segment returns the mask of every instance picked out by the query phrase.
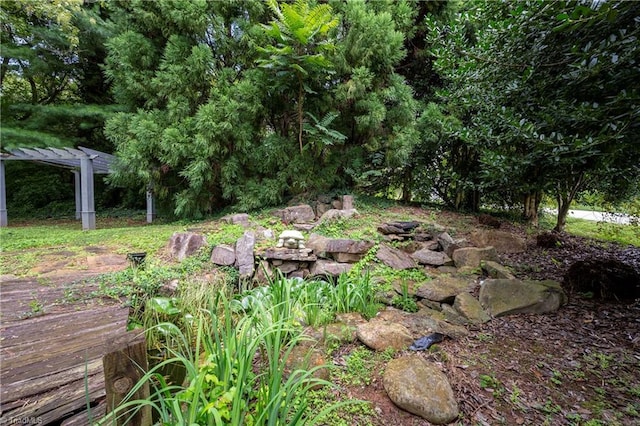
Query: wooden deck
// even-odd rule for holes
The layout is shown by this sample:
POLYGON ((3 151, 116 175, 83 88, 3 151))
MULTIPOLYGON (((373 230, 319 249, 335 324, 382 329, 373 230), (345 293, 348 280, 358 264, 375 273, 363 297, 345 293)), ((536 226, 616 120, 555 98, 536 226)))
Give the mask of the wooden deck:
POLYGON ((131 343, 140 341, 143 337, 136 333, 126 331, 129 309, 117 301, 100 299, 78 302, 79 296, 89 294, 94 288, 85 282, 60 277, 44 282, 32 279, 4 280, 0 285, 0 385, 0 425, 23 424, 37 424, 44 425, 52 423, 67 425, 90 424, 88 413, 83 413, 89 404, 93 416, 104 416, 104 399, 105 395, 102 357, 106 354, 118 350, 131 343))

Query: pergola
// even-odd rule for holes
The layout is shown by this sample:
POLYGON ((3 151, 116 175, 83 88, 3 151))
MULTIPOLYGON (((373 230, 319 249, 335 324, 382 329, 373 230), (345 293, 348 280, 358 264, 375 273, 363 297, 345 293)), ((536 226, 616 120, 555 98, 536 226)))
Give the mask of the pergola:
MULTIPOLYGON (((6 203, 6 195, 4 161, 14 160, 32 161, 71 169, 75 177, 75 189, 76 219, 82 219, 83 230, 95 229, 94 174, 110 174, 111 166, 115 159, 113 155, 83 147, 76 148, 16 148, 0 154, 0 227, 8 226, 6 203)), ((147 222, 152 222, 155 217, 155 205, 151 191, 147 191, 147 222)))

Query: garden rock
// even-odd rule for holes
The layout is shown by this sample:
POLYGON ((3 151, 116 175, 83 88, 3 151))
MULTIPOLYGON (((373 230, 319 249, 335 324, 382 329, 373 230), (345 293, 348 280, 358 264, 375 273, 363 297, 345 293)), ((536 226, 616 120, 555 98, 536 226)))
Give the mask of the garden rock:
POLYGON ((453 307, 456 311, 470 322, 476 324, 480 324, 488 322, 490 320, 490 316, 484 310, 478 300, 469 293, 465 292, 456 295, 453 307))
POLYGON ((494 261, 484 261, 480 263, 483 271, 487 274, 489 278, 506 279, 514 279, 515 277, 508 268, 494 261))
POLYGON ((188 232, 186 233, 174 233, 170 239, 169 244, 169 250, 172 256, 179 260, 183 260, 187 257, 195 253, 207 244, 206 239, 203 235, 188 232))
POLYGON ((430 333, 440 333, 452 338, 460 338, 468 335, 468 331, 465 327, 458 325, 450 324, 444 321, 444 316, 441 312, 427 308, 423 308, 415 313, 410 313, 394 308, 388 307, 380 312, 374 321, 381 321, 389 323, 396 323, 400 324, 406 328, 414 339, 430 333))
POLYGON ((358 215, 358 211, 355 209, 344 210, 338 209, 330 209, 325 212, 320 218, 318 223, 340 219, 348 219, 357 215, 358 215))
POLYGON ((640 271, 631 265, 617 259, 608 257, 588 257, 588 258, 574 262, 569 268, 564 277, 565 282, 570 289, 575 292, 590 293, 597 299, 630 301, 640 297, 640 271))
POLYGON ((237 240, 235 248, 236 256, 236 265, 239 270, 240 278, 247 279, 253 276, 255 269, 254 251, 255 243, 255 234, 250 231, 246 231, 242 237, 237 240))
POLYGON ((427 249, 423 249, 413 253, 411 257, 420 264, 432 266, 439 266, 448 265, 452 266, 453 262, 444 252, 440 252, 434 251, 427 249))
POLYGON ((330 238, 314 233, 309 236, 306 246, 307 248, 312 249, 315 254, 319 257, 325 258, 327 257, 326 253, 326 249, 327 245, 330 240, 330 238))
POLYGON ((394 269, 399 270, 414 268, 417 266, 414 260, 410 256, 410 255, 400 250, 390 247, 386 245, 381 245, 376 254, 377 258, 386 265, 394 269))
POLYGON ((567 303, 567 296, 558 282, 549 280, 545 281, 527 281, 515 279, 486 279, 480 289, 479 301, 491 316, 496 317, 524 313, 542 314, 557 311, 560 306, 567 303))
POLYGON ((444 317, 445 321, 451 324, 463 326, 469 323, 469 320, 466 318, 449 304, 443 303, 441 312, 444 317))
POLYGON ((249 215, 245 213, 241 213, 237 214, 227 215, 221 218, 221 222, 222 221, 229 224, 238 224, 244 226, 242 227, 247 227, 250 225, 249 222, 249 215))
POLYGON ((434 424, 446 424, 452 422, 458 417, 459 409, 450 384, 447 378, 435 364, 427 362, 420 356, 415 354, 391 360, 387 365, 383 378, 383 385, 390 399, 399 407, 411 413, 419 416, 434 424))
POLYGON ((348 313, 340 313, 336 315, 336 321, 337 321, 348 326, 355 327, 360 324, 366 323, 367 321, 360 313, 354 312, 348 313))
POLYGON ((354 208, 354 197, 351 195, 343 195, 342 200, 342 209, 347 210, 355 209, 354 208))
POLYGON ((310 274, 312 276, 324 276, 337 277, 342 274, 350 271, 354 264, 342 263, 326 260, 319 259, 311 265, 310 274))
POLYGON ((482 247, 493 246, 498 253, 520 253, 526 251, 526 241, 521 237, 508 232, 492 229, 490 230, 477 230, 470 235, 470 240, 475 246, 482 247))
POLYGON ((436 302, 453 303, 455 297, 459 294, 467 291, 475 285, 475 283, 463 278, 454 277, 443 275, 431 280, 427 281, 421 284, 416 290, 416 296, 436 302))
POLYGON ((397 350, 405 350, 414 340, 407 328, 398 323, 390 323, 379 319, 375 319, 368 322, 357 326, 357 336, 360 341, 370 348, 380 352, 390 348, 397 350))
POLYGON ((315 213, 310 205, 303 204, 301 205, 288 207, 284 209, 275 211, 274 215, 278 217, 285 223, 309 223, 315 221, 315 213))
POLYGON ((235 249, 228 245, 221 244, 213 248, 210 259, 212 263, 222 266, 230 266, 235 264, 236 258, 235 249))
POLYGON ((443 251, 448 254, 450 251, 450 247, 454 245, 455 243, 454 239, 446 232, 443 232, 438 235, 437 240, 442 250, 443 251))
MULTIPOLYGON (((328 368, 323 367, 327 365, 327 360, 322 349, 315 346, 315 342, 311 341, 303 341, 292 349, 285 362, 285 373, 288 375, 297 370, 310 370, 315 369, 311 375, 314 379, 328 381, 330 377, 330 373, 328 368)), ((322 385, 317 385, 310 388, 314 390, 318 389, 322 385)))
POLYGON ((498 261, 497 251, 492 247, 479 248, 473 247, 466 247, 464 248, 460 248, 454 251, 452 255, 452 258, 457 268, 469 267, 470 268, 476 268, 480 267, 482 261, 498 261))
POLYGON ((258 266, 254 276, 255 281, 262 283, 266 283, 273 278, 274 274, 269 261, 265 260, 261 260, 258 266))
POLYGON ((326 242, 325 251, 327 256, 332 258, 339 262, 356 263, 373 247, 374 243, 370 241, 355 240, 347 239, 331 239, 326 242))

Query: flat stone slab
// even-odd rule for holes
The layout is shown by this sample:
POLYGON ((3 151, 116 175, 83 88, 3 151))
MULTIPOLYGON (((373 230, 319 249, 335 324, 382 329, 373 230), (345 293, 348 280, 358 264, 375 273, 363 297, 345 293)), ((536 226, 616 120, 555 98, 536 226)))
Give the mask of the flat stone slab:
POLYGON ((313 254, 313 250, 308 248, 306 249, 298 249, 276 248, 269 248, 260 254, 261 258, 269 260, 277 260, 292 261, 309 262, 317 260, 317 256, 313 254))

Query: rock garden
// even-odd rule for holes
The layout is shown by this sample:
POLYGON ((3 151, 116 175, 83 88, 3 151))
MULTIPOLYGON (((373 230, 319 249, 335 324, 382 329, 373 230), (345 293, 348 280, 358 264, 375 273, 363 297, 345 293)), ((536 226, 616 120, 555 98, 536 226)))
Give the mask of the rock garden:
MULTIPOLYGON (((359 390, 351 389, 352 396, 371 401, 380 419, 374 424, 447 424, 463 419, 462 424, 532 424, 562 417, 562 424, 581 424, 595 414, 583 400, 564 410, 550 396, 534 403, 541 393, 531 389, 525 404, 525 377, 532 374, 539 384, 562 393, 563 382, 576 381, 571 375, 589 374, 579 372, 591 368, 585 360, 595 357, 613 357, 596 348, 586 346, 572 355, 569 364, 578 370, 570 373, 552 366, 568 359, 553 359, 555 353, 579 347, 572 334, 592 321, 615 298, 616 305, 608 315, 620 318, 630 315, 624 342, 610 341, 614 329, 602 336, 592 336, 623 355, 618 369, 637 369, 639 343, 638 304, 633 301, 640 296, 637 259, 626 260, 626 275, 617 280, 616 271, 609 271, 609 297, 569 300, 595 288, 579 288, 584 278, 572 278, 582 263, 574 261, 565 276, 544 274, 529 276, 522 273, 527 251, 538 251, 539 241, 533 241, 519 230, 501 230, 496 218, 486 226, 487 217, 478 219, 478 226, 463 235, 455 229, 418 215, 410 220, 382 221, 376 225, 376 238, 329 237, 320 232, 330 223, 342 223, 360 215, 347 196, 345 209, 339 201, 329 208, 301 204, 272 212, 287 228, 279 234, 254 222, 247 213, 224 216, 221 221, 242 227, 243 233, 234 244, 213 245, 210 260, 215 266, 236 268, 244 288, 268 287, 274 280, 285 279, 304 284, 315 279, 332 283, 349 274, 368 274, 380 308, 374 316, 337 314, 333 323, 313 327, 301 320, 299 325, 305 329, 304 353, 314 353, 316 365, 346 364, 344 348, 366 347, 372 354, 370 382, 359 390), (482 372, 482 362, 472 361, 495 351, 500 352, 492 369, 482 372), (522 341, 502 341, 505 331, 527 331, 531 334, 522 341), (563 316, 565 309, 571 317, 586 304, 588 315, 571 326, 563 316), (509 397, 508 412, 500 412, 500 400, 509 397), (488 348, 479 353, 473 353, 483 342, 488 348)), ((637 417, 638 403, 633 401, 640 388, 637 379, 616 388, 615 392, 628 392, 621 413, 604 406, 616 406, 604 394, 597 415, 614 423, 637 417)), ((168 248, 179 260, 207 245, 205 236, 195 233, 174 233, 168 248)), ((610 390, 596 390, 608 395, 610 390)))

